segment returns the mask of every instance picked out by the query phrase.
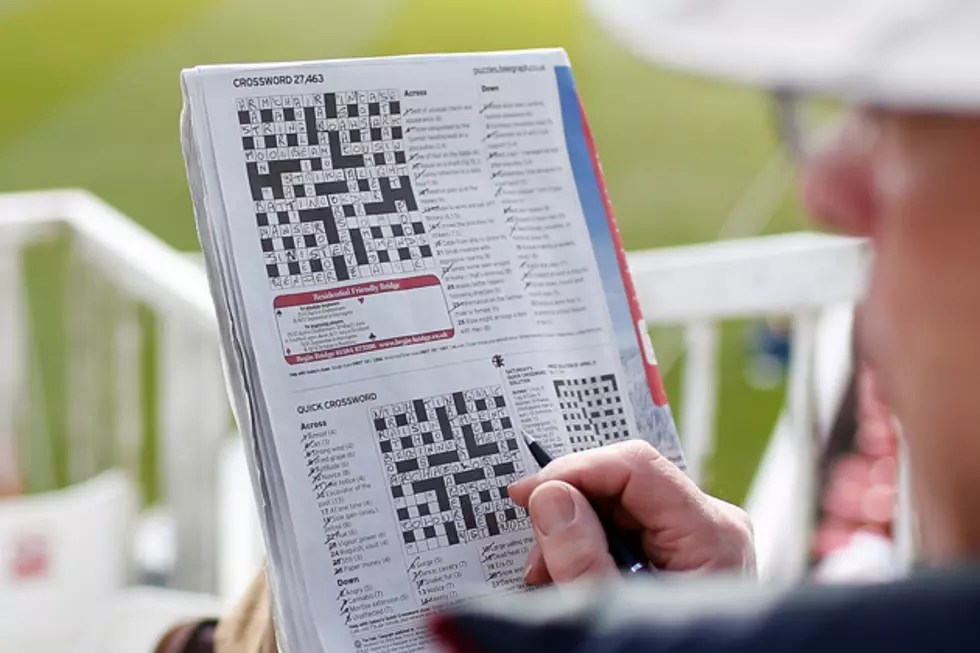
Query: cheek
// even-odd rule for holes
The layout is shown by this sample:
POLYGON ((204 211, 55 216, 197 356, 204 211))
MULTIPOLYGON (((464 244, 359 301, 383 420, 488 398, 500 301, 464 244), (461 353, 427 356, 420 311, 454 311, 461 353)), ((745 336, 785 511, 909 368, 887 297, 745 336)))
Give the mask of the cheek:
POLYGON ((896 269, 897 265, 888 249, 876 245, 868 292, 859 313, 859 333, 862 356, 878 374, 882 399, 894 410, 900 402, 897 380, 906 377, 907 372, 902 368, 908 359, 903 344, 909 341, 912 325, 906 317, 910 307, 906 297, 899 291, 900 283, 897 279, 896 269))
POLYGON ((881 372, 882 394, 899 415, 936 426, 950 419, 966 425, 977 418, 977 402, 962 390, 980 387, 980 229, 980 191, 975 183, 959 183, 956 173, 939 177, 923 174, 909 175, 893 170, 894 179, 877 194, 880 213, 873 235, 875 254, 871 283, 862 320, 862 342, 873 365, 881 372))

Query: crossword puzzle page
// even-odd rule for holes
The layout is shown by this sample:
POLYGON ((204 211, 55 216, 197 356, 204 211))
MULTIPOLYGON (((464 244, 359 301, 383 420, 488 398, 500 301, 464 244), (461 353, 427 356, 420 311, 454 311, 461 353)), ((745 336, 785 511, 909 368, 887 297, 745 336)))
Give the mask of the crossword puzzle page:
POLYGON ((424 624, 432 609, 486 593, 524 591, 523 570, 534 536, 526 511, 511 500, 506 487, 537 469, 522 438, 528 433, 557 457, 641 437, 683 465, 674 425, 637 302, 569 62, 560 49, 522 52, 406 57, 267 65, 201 67, 184 72, 183 140, 192 195, 222 338, 222 346, 265 532, 285 649, 332 651, 424 651, 431 646, 424 624))

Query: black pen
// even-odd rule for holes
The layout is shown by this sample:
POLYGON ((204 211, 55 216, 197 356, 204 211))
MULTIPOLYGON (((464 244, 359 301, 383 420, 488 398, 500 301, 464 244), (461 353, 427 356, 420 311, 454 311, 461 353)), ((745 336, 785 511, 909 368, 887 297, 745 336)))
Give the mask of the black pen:
MULTIPOLYGON (((631 575, 653 573, 652 565, 636 556, 631 548, 627 543, 626 537, 606 518, 596 509, 597 514, 605 532, 610 554, 620 569, 631 575)), ((522 429, 521 434, 533 458, 542 469, 553 461, 552 457, 545 451, 543 447, 522 429)))

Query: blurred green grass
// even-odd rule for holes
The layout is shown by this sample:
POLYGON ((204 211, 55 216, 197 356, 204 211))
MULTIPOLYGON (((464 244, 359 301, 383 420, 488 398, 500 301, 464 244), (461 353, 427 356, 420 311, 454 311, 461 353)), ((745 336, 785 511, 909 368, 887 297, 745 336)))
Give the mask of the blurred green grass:
MULTIPOLYGON (((6 12, 0 0, 0 80, 6 101, 0 103, 0 191, 80 186, 100 195, 179 250, 198 249, 177 133, 180 106, 179 69, 199 63, 286 60, 425 52, 466 51, 558 46, 568 49, 594 133, 622 233, 629 250, 713 240, 736 202, 775 152, 765 101, 759 94, 682 78, 647 66, 623 50, 576 3, 565 0, 498 0, 492 4, 449 0, 299 0, 278 5, 258 0, 172 0, 167 3, 137 3, 120 0, 19 0, 6 12)), ((759 391, 748 388, 743 379, 742 323, 724 325, 718 418, 719 441, 709 487, 730 501, 742 498, 783 397, 781 390, 759 391)), ((765 233, 794 229, 802 225, 798 208, 787 193, 773 217, 760 226, 765 233)), ((653 344, 659 349, 676 346, 677 333, 658 330, 653 344)), ((668 392, 676 401, 682 360, 667 374, 668 392)), ((53 336, 61 326, 40 316, 36 327, 53 336)), ((59 369, 50 352, 43 363, 46 372, 59 369)), ((45 288, 44 269, 34 283, 45 288)))

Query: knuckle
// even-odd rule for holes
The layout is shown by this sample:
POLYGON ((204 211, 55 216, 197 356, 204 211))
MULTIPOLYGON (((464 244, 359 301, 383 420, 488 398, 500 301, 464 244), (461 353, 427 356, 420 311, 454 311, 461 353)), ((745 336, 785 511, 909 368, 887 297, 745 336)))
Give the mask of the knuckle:
POLYGON ((620 450, 618 452, 630 466, 634 466, 638 464, 646 464, 661 457, 660 452, 647 441, 638 439, 633 439, 612 445, 620 450))
POLYGON ((739 534, 746 541, 751 540, 754 534, 752 523, 747 512, 741 508, 728 503, 729 521, 733 530, 739 534))
POLYGON ((660 452, 647 441, 638 439, 630 439, 600 448, 571 453, 559 459, 554 464, 563 463, 563 466, 572 467, 578 463, 608 456, 612 456, 621 461, 631 464, 637 461, 645 461, 654 460, 661 457, 660 452))
POLYGON ((716 526, 718 534, 719 552, 719 563, 728 568, 740 568, 747 571, 755 571, 754 529, 747 513, 739 507, 721 502, 721 516, 716 526))
POLYGON ((755 536, 753 524, 747 512, 739 508, 738 512, 741 525, 746 538, 748 542, 754 541, 754 536, 755 536))
POLYGON ((747 515, 741 514, 738 518, 731 521, 730 529, 732 541, 742 546, 743 548, 751 544, 753 539, 753 529, 747 515))
POLYGON ((657 462, 662 456, 658 450, 651 444, 643 440, 630 440, 622 443, 622 457, 627 467, 634 472, 647 469, 653 464, 657 462))

